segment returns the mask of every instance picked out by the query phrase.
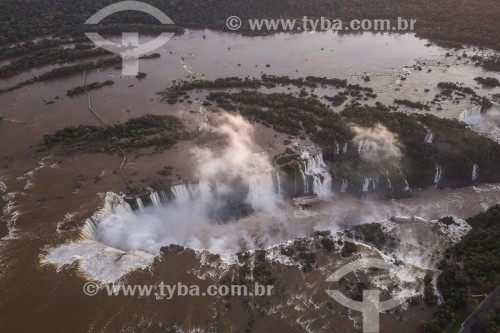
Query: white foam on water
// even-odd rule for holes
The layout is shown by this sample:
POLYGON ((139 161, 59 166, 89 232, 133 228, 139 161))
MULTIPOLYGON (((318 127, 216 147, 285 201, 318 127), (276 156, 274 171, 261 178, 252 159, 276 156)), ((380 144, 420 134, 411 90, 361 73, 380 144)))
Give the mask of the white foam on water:
POLYGON ((146 269, 151 266, 154 261, 154 255, 139 251, 126 252, 105 246, 105 245, 92 240, 84 240, 82 241, 70 243, 51 250, 45 257, 42 263, 47 264, 54 264, 60 270, 69 265, 77 263, 80 271, 89 279, 99 281, 103 283, 113 283, 117 281, 127 274, 140 269, 146 269))
POLYGON ((104 199, 104 203, 103 207, 87 220, 82 230, 80 240, 70 242, 48 250, 48 252, 41 261, 42 264, 51 264, 56 265, 59 270, 76 263, 81 273, 85 275, 88 279, 99 281, 103 283, 113 283, 129 273, 138 269, 147 269, 153 262, 155 256, 151 254, 140 251, 132 251, 128 252, 107 246, 97 240, 95 230, 96 222, 116 213, 120 209, 132 211, 129 206, 125 203, 121 197, 113 193, 107 193, 104 199))
POLYGON ((46 161, 52 158, 52 155, 43 158, 39 161, 37 166, 33 169, 20 176, 16 178, 17 180, 26 182, 26 184, 24 188, 24 190, 28 190, 34 187, 33 177, 38 171, 46 167, 47 167, 46 161))
POLYGON ((0 178, 0 196, 2 196, 6 193, 7 189, 7 185, 1 180, 4 180, 0 178))
POLYGON ((0 218, 0 222, 7 224, 8 234, 0 240, 7 240, 15 238, 16 223, 21 213, 17 208, 18 208, 15 201, 15 198, 18 193, 10 192, 9 194, 7 191, 8 188, 4 182, 0 182, 0 193, 2 200, 6 203, 2 210, 2 215, 0 218))

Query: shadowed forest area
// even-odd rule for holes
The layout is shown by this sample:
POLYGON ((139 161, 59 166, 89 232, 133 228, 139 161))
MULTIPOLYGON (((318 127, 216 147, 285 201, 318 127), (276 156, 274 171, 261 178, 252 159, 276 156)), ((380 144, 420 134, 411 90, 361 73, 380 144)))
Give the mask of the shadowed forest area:
MULTIPOLYGON (((301 18, 306 15, 311 18, 323 16, 328 18, 348 20, 355 19, 388 19, 395 20, 399 17, 417 19, 416 29, 419 36, 439 41, 444 45, 455 47, 462 43, 490 47, 500 49, 500 21, 497 16, 500 11, 500 2, 496 0, 440 0, 375 0, 276 0, 271 2, 263 0, 216 0, 212 1, 196 0, 146 0, 142 2, 148 3, 162 10, 179 25, 188 27, 225 28, 225 21, 229 16, 236 15, 243 19, 258 18, 273 18, 288 17, 301 18)), ((0 44, 16 42, 43 35, 66 36, 81 36, 89 27, 83 24, 91 15, 108 5, 117 2, 113 0, 82 0, 71 4, 63 0, 42 0, 38 1, 16 0, 3 0, 0 15, 2 23, 0 30, 0 44)), ((106 32, 121 32, 120 22, 134 22, 134 28, 140 31, 155 32, 162 27, 158 25, 154 18, 146 14, 131 12, 122 12, 105 19, 103 23, 107 24, 106 32)))

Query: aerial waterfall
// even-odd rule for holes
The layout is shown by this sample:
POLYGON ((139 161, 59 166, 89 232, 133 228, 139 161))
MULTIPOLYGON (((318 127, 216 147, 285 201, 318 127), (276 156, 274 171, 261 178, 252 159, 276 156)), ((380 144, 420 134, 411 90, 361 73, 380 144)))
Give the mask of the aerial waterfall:
POLYGON ((458 118, 459 120, 460 121, 465 122, 467 118, 474 116, 480 115, 481 113, 482 107, 480 106, 477 106, 467 109, 460 114, 458 118))
POLYGON ((478 179, 479 175, 479 168, 478 164, 474 164, 472 174, 472 181, 474 182, 478 179))
POLYGON ((177 201, 186 201, 190 199, 190 192, 187 185, 185 184, 180 184, 182 185, 177 185, 172 187, 171 190, 174 196, 177 201))
POLYGON ((282 195, 282 186, 279 172, 276 172, 277 182, 277 191, 279 195, 282 195))
POLYGON ((297 176, 295 171, 294 183, 295 193, 296 194, 298 194, 298 189, 297 176))
POLYGON ((387 169, 386 173, 387 177, 388 186, 391 190, 393 189, 392 184, 390 177, 390 173, 387 169))
POLYGON ((442 169, 441 167, 437 165, 436 168, 436 172, 435 176, 434 181, 436 187, 438 186, 440 181, 442 177, 442 169))
POLYGON ((342 193, 346 193, 348 188, 348 179, 345 179, 342 181, 341 190, 340 192, 342 193))
POLYGON ((432 144, 434 139, 434 135, 433 134, 429 132, 426 136, 424 140, 425 143, 432 144))
POLYGON ((358 145, 358 153, 366 153, 370 151, 370 142, 367 140, 361 140, 358 145))
POLYGON ((327 166, 323 159, 322 153, 318 153, 313 156, 308 152, 304 151, 301 156, 304 161, 304 168, 303 177, 305 177, 305 181, 304 186, 306 193, 309 193, 309 187, 306 175, 312 177, 313 181, 312 192, 318 196, 323 198, 327 197, 331 194, 332 190, 333 182, 332 177, 328 170, 327 171, 327 166))
POLYGON ((370 179, 366 178, 365 177, 363 187, 361 192, 367 192, 369 191, 370 179))
POLYGON ((410 186, 407 180, 405 178, 405 184, 404 191, 406 192, 410 191, 410 186))
POLYGON ((272 175, 271 173, 263 173, 261 174, 252 175, 246 180, 248 181, 249 189, 247 200, 255 206, 254 202, 255 203, 260 201, 264 198, 271 198, 275 196, 277 192, 274 185, 272 175))
POLYGON ((309 194, 309 185, 308 180, 306 175, 302 169, 300 169, 301 174, 303 182, 303 188, 304 194, 309 194))
POLYGON ((154 206, 156 207, 160 207, 162 204, 159 194, 156 192, 152 192, 150 195, 150 199, 154 206))
POLYGON ((137 205, 140 211, 143 211, 144 209, 144 205, 141 199, 142 198, 137 197, 136 200, 137 205))
POLYGON ((338 142, 335 143, 336 146, 335 151, 335 155, 340 155, 340 146, 338 142))
MULTIPOLYGON (((243 181, 239 179, 228 181, 202 181, 197 184, 180 184, 172 186, 170 190, 175 199, 171 201, 173 205, 180 207, 184 207, 191 204, 200 206, 213 207, 221 207, 239 202, 247 204, 257 210, 266 211, 270 211, 279 200, 279 195, 282 191, 281 177, 277 173, 277 185, 273 178, 275 172, 263 172, 250 175, 243 181)), ((168 197, 165 192, 159 192, 152 191, 149 196, 150 204, 156 208, 160 207, 169 203, 168 197)), ((144 210, 144 205, 140 197, 136 198, 137 206, 140 211, 144 210)))

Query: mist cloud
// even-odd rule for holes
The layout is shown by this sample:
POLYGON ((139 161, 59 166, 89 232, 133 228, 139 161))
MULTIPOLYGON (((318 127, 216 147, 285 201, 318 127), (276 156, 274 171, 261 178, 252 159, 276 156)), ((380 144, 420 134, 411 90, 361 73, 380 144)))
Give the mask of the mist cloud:
POLYGON ((398 160, 403 156, 400 147, 397 137, 394 133, 390 132, 386 127, 380 124, 376 124, 373 128, 365 128, 354 126, 352 128, 356 135, 353 140, 363 157, 371 161, 376 162, 394 160, 398 160))
POLYGON ((243 249, 257 248, 255 237, 251 235, 253 226, 245 226, 237 220, 255 212, 275 215, 279 215, 280 198, 275 192, 272 176, 273 168, 267 155, 253 141, 254 130, 252 126, 240 116, 223 115, 221 125, 205 129, 223 137, 225 142, 222 147, 204 148, 192 148, 192 154, 197 166, 195 174, 200 184, 180 185, 183 189, 178 191, 179 198, 170 204, 157 207, 150 207, 141 212, 132 212, 128 207, 121 205, 113 209, 113 212, 105 215, 97 226, 96 235, 97 240, 109 246, 127 251, 140 250, 154 254, 158 254, 161 247, 175 244, 198 249, 204 249, 217 253, 235 253, 243 249))

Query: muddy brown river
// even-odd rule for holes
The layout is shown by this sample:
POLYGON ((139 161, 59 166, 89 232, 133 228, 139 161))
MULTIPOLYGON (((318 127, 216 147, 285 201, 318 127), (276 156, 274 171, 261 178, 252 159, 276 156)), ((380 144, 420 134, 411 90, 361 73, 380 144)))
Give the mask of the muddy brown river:
MULTIPOLYGON (((82 73, 59 79, 33 84, 0 96, 0 196, 0 332, 170 332, 243 332, 251 325, 254 332, 325 332, 335 328, 340 332, 357 332, 360 317, 349 310, 334 308, 323 294, 325 272, 314 272, 308 277, 295 267, 276 265, 277 274, 283 278, 282 288, 272 299, 257 302, 243 299, 181 298, 170 301, 129 297, 84 296, 81 287, 89 277, 80 271, 78 259, 67 265, 43 264, 43 259, 56 248, 76 242, 87 219, 103 206, 105 193, 123 193, 127 188, 117 171, 122 161, 121 155, 100 154, 69 156, 59 151, 36 153, 42 136, 68 126, 99 123, 89 110, 87 96, 67 97, 66 90, 82 84, 82 73), (307 301, 299 297, 307 288, 322 289, 307 301), (321 311, 315 311, 315 303, 324 305, 321 311)), ((500 92, 500 88, 488 89, 479 87, 473 79, 478 76, 500 77, 457 57, 464 52, 491 54, 489 50, 479 51, 471 47, 458 51, 441 48, 409 34, 404 35, 384 33, 341 34, 329 32, 284 34, 262 37, 247 37, 215 31, 187 29, 184 34, 176 36, 158 51, 160 58, 140 62, 140 71, 148 74, 145 80, 121 77, 121 70, 107 69, 86 72, 86 82, 114 80, 115 85, 91 92, 93 107, 108 124, 120 123, 145 114, 177 114, 193 131, 208 122, 217 125, 220 120, 200 107, 207 92, 193 92, 194 104, 167 105, 160 102, 157 93, 177 80, 239 76, 259 77, 264 74, 304 77, 309 75, 345 78, 351 83, 373 88, 379 102, 391 104, 395 98, 431 101, 437 93, 437 83, 442 81, 459 82, 474 88, 483 97, 500 92), (371 82, 364 82, 364 75, 370 75, 371 82), (422 71, 414 69, 414 65, 422 66, 422 71), (397 79, 406 74, 406 81, 397 79)), ((346 194, 335 193, 329 198, 280 199, 278 213, 258 213, 234 222, 230 227, 210 225, 195 232, 205 238, 193 249, 208 250, 225 258, 239 251, 270 247, 296 238, 307 237, 316 230, 338 231, 354 225, 384 220, 394 216, 410 218, 417 217, 430 221, 449 215, 459 219, 466 219, 500 202, 500 185, 492 184, 460 189, 412 189, 413 198, 387 201, 359 200, 346 194), (241 239, 250 235, 255 242, 250 245, 241 246, 241 239), (226 244, 212 242, 230 233, 226 244), (298 207, 305 202, 311 206, 306 211, 298 207)), ((129 283, 155 283, 159 281, 207 284, 217 281, 214 266, 221 259, 209 253, 205 263, 195 251, 161 256, 145 251, 154 261, 149 267, 128 272, 122 278, 129 283), (206 279, 200 278, 200 272, 211 269, 215 272, 206 279)), ((197 168, 189 142, 182 142, 170 150, 155 154, 151 148, 128 152, 124 171, 135 186, 146 186, 159 179, 157 172, 166 166, 173 166, 180 178, 186 181, 196 181, 192 171, 197 168)), ((418 306, 381 316, 382 332, 417 332, 418 322, 432 318, 432 308, 418 306)), ((286 137, 260 125, 252 125, 255 153, 264 154, 270 159, 284 150, 283 141, 286 137)), ((469 101, 463 100, 459 103, 443 102, 442 111, 432 110, 437 116, 457 119, 463 111, 474 106, 469 101)), ((48 65, 0 82, 1 89, 53 68, 48 65)), ((148 228, 143 214, 152 214, 161 220, 162 210, 149 207, 145 213, 129 212, 130 222, 148 228)), ((114 251, 104 242, 98 242, 99 252, 114 251)), ((333 259, 321 255, 319 261, 326 268, 333 259)), ((320 96, 337 92, 319 88, 314 92, 320 96)), ((177 244, 189 246, 188 237, 178 237, 177 244)), ((85 257, 84 246, 70 255, 85 257)), ((169 221, 167 228, 175 228, 175 221, 169 221)), ((485 131, 497 131, 498 127, 492 126, 485 131)), ((271 91, 285 91, 282 86, 271 91)))

